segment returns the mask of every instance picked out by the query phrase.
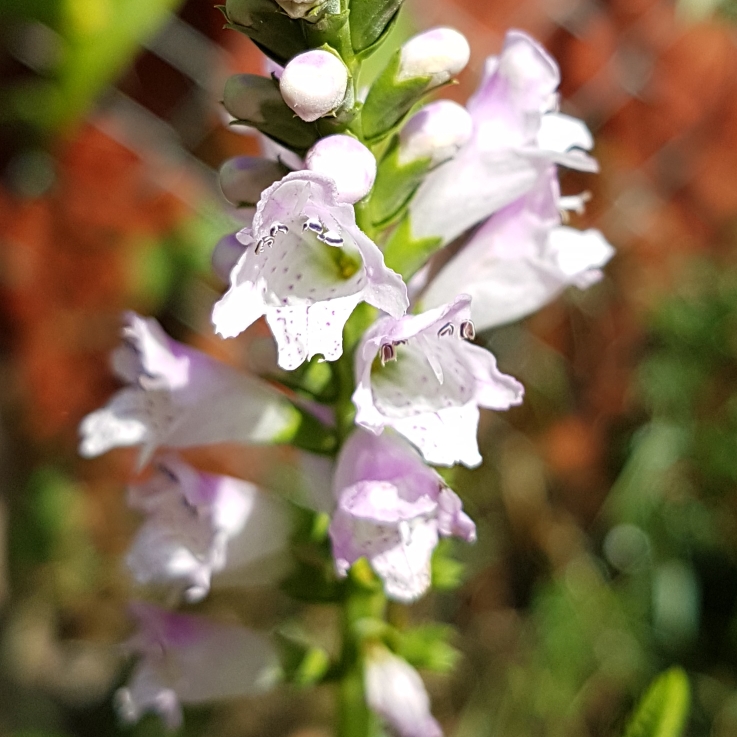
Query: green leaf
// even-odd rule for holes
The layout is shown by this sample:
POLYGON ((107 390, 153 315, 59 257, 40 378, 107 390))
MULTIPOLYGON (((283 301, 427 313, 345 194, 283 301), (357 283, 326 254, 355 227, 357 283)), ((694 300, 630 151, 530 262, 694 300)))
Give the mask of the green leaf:
POLYGON ((351 0, 350 6, 351 36, 352 45, 356 53, 363 51, 376 44, 389 28, 390 24, 395 20, 404 0, 351 0))
POLYGON ((272 0, 227 0, 225 10, 229 22, 228 27, 247 35, 264 53, 282 66, 299 53, 306 51, 309 47, 299 21, 292 19, 272 0))
POLYGON ((396 652, 416 668, 423 668, 439 672, 449 672, 454 669, 460 657, 460 652, 448 642, 455 634, 454 627, 442 624, 432 623, 417 627, 401 633, 396 652))
POLYGON ((370 142, 376 142, 391 133, 413 106, 428 90, 431 84, 431 76, 414 77, 400 82, 396 80, 400 62, 401 50, 398 50, 392 57, 389 63, 373 83, 365 100, 361 113, 362 128, 365 139, 370 142))
POLYGON ((313 685, 321 681, 329 669, 330 661, 328 653, 322 648, 310 644, 300 633, 290 632, 287 627, 275 632, 275 639, 280 655, 280 659, 284 674, 285 680, 300 686, 308 686, 313 685))
POLYGON ((410 219, 406 215, 392 233, 383 250, 386 265, 401 274, 405 280, 412 276, 442 244, 442 239, 438 237, 416 239, 412 236, 410 219))
MULTIPOLYGON (((181 4, 181 0, 69 0, 63 3, 55 3, 48 0, 37 0, 28 4, 28 15, 36 15, 35 11, 47 6, 49 11, 37 14, 41 20, 51 22, 63 39, 64 52, 48 78, 35 78, 30 82, 17 85, 2 100, 0 117, 5 120, 15 118, 24 120, 43 132, 51 133, 74 123, 86 113, 99 93, 126 68, 142 43, 158 31, 172 12, 181 4)), ((10 11, 21 4, 17 0, 13 1, 10 11)))
POLYGON ((433 554, 431 563, 432 565, 431 571, 432 587, 437 590, 452 590, 459 587, 463 583, 465 572, 465 565, 459 561, 451 557, 451 553, 454 542, 447 538, 440 541, 433 554))
POLYGON ((223 98, 223 103, 227 111, 237 119, 234 124, 241 123, 255 128, 281 145, 303 154, 314 144, 318 137, 315 126, 298 118, 283 100, 276 81, 267 77, 249 74, 238 74, 230 77, 226 83, 223 98))
POLYGON ((333 455, 337 448, 337 437, 334 429, 329 427, 321 422, 313 415, 297 406, 300 417, 295 429, 287 438, 278 438, 276 442, 287 442, 301 449, 321 454, 333 455))
POLYGON ((624 737, 680 737, 683 733, 690 709, 690 690, 687 676, 682 668, 674 667, 659 675, 650 686, 640 701, 624 733, 624 737))
POLYGON ((398 137, 394 137, 391 142, 385 154, 379 164, 375 183, 372 189, 369 202, 370 211, 373 225, 378 229, 384 228, 391 222, 399 218, 404 212, 417 188, 422 181, 429 168, 431 162, 428 158, 416 160, 404 165, 400 164, 398 154, 398 137))

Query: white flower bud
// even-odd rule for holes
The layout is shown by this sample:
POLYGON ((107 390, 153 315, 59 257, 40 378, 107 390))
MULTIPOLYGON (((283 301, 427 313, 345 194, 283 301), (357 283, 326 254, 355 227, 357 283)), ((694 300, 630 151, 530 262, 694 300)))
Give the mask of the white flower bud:
POLYGON ((332 53, 321 50, 313 50, 295 56, 285 67, 280 80, 280 90, 286 104, 304 121, 311 122, 335 110, 342 102, 345 96, 348 82, 348 71, 342 61, 332 53))
POLYGON ((433 167, 453 157, 457 152, 471 137, 473 126, 471 115, 463 106, 448 100, 438 100, 427 105, 411 117, 401 130, 399 136, 398 160, 400 165, 405 165, 415 160, 429 158, 433 167))
POLYGON ((226 161, 220 169, 219 176, 221 189, 226 199, 234 205, 253 204, 258 203, 262 191, 281 178, 287 173, 287 169, 277 162, 272 160, 248 156, 239 156, 226 161))
POLYGON ((337 201, 352 204, 356 202, 368 194, 375 180, 377 167, 375 158, 369 149, 356 139, 347 135, 337 134, 319 140, 308 152, 305 159, 306 168, 317 173, 326 175, 334 180, 338 189, 337 201))
POLYGON ((214 248, 211 258, 213 270, 220 279, 227 284, 230 280, 230 273, 244 253, 246 247, 237 239, 237 234, 235 233, 223 236, 214 248))
POLYGON ((367 705, 382 718, 399 737, 442 737, 442 731, 439 724, 430 714, 430 701, 420 676, 407 662, 393 654, 382 646, 376 646, 369 651, 364 678, 367 705))
POLYGON ((402 46, 397 78, 399 82, 418 77, 431 76, 430 86, 435 87, 448 81, 465 67, 470 57, 470 47, 465 37, 455 29, 440 27, 422 33, 412 38, 402 46))

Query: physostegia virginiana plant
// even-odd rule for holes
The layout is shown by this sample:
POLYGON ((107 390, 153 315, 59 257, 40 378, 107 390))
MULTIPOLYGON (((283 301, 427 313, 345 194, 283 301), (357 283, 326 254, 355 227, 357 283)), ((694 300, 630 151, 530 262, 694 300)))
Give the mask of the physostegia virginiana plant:
MULTIPOLYGON (((365 737, 380 724, 400 737, 435 737, 442 734, 415 666, 423 664, 422 647, 403 647, 412 634, 386 622, 387 599, 409 605, 430 590, 433 552, 442 536, 475 541, 475 524, 434 466, 480 465, 477 435, 480 407, 500 412, 523 401, 523 385, 498 370, 493 354, 474 341, 478 332, 529 315, 571 285, 582 289, 597 281, 613 250, 600 233, 562 226, 565 211, 582 209, 584 197, 560 197, 557 166, 596 172, 590 133, 582 122, 558 112, 559 68, 540 45, 520 31, 509 31, 499 55, 488 57, 482 81, 465 108, 442 97, 423 103, 465 67, 470 51, 465 37, 449 27, 425 31, 385 54, 389 61, 367 89, 359 87, 361 64, 385 44, 403 0, 229 0, 223 9, 229 27, 248 35, 269 58, 271 76, 237 74, 226 83, 223 102, 235 125, 249 125, 263 134, 265 158, 240 157, 223 164, 220 183, 228 201, 253 211, 249 226, 216 244, 214 269, 230 284, 211 312, 215 332, 232 340, 263 316, 276 342, 281 382, 246 375, 166 336, 156 321, 128 313, 112 366, 126 386, 81 423, 81 453, 92 457, 117 446, 141 445, 140 466, 153 463, 153 472, 129 490, 129 501, 145 518, 126 558, 133 575, 148 593, 178 610, 139 600, 130 607, 139 629, 128 644, 138 658, 128 684, 116 694, 120 714, 131 722, 152 709, 173 729, 182 723, 182 705, 261 692, 289 680, 303 684, 335 683, 338 700, 336 733, 342 737, 365 737), (337 655, 253 630, 185 612, 187 605, 201 601, 219 580, 237 586, 238 572, 295 550, 295 541, 313 552, 298 559, 284 591, 298 598, 331 603, 342 610, 342 644, 337 655), (309 532, 294 533, 290 502, 242 480, 200 472, 177 457, 177 449, 224 442, 284 444, 334 460, 330 501, 312 512, 309 532), (452 240, 457 244, 450 258, 442 251, 452 240)), ((445 631, 428 629, 423 641, 428 648, 445 631)))

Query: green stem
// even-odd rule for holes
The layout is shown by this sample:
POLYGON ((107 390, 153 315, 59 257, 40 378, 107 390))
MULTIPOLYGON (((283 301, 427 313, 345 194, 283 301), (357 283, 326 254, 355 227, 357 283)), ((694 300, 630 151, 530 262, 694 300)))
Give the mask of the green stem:
POLYGON ((367 562, 362 559, 355 564, 351 570, 346 597, 343 603, 343 649, 341 658, 343 669, 343 673, 338 690, 338 702, 337 737, 370 737, 375 731, 375 718, 366 705, 363 676, 363 641, 372 636, 371 625, 380 624, 385 621, 387 603, 381 584, 371 570, 367 562))

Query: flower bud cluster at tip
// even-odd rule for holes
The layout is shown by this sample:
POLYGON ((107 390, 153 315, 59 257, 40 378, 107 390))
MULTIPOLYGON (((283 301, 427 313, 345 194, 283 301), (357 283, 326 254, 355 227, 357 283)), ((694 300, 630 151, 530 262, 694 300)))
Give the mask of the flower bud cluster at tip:
POLYGON ((464 107, 450 100, 438 100, 427 105, 410 118, 399 133, 398 159, 401 166, 420 159, 429 158, 431 166, 435 166, 453 157, 461 147, 467 143, 471 137, 473 129, 473 122, 470 114, 464 107))
POLYGON ((430 87, 435 87, 447 82, 465 68, 470 58, 470 48, 467 40, 461 33, 451 28, 440 27, 418 34, 409 40, 401 48, 397 81, 400 82, 419 77, 431 77, 430 87))
POLYGON ((291 110, 306 122, 312 122, 336 110, 344 100, 348 83, 348 70, 342 61, 335 55, 327 51, 317 49, 297 55, 285 67, 279 81, 282 97, 291 110))
POLYGON ((377 171, 376 159, 369 149, 358 140, 348 135, 337 134, 319 140, 308 152, 305 159, 306 168, 314 172, 330 177, 337 184, 337 201, 352 204, 367 196, 373 185, 377 171))

